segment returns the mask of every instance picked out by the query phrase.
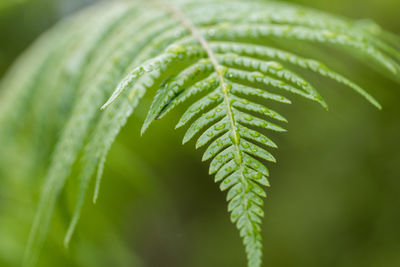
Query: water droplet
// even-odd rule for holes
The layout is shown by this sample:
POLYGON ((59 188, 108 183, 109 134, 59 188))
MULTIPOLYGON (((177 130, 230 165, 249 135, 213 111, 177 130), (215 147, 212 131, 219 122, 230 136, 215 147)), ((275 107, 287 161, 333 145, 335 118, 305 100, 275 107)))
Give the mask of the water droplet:
POLYGON ((269 67, 279 71, 280 70, 284 69, 282 68, 284 67, 280 64, 276 62, 272 62, 269 66, 269 67))
POLYGON ((294 28, 291 26, 287 26, 283 29, 283 33, 286 33, 292 30, 294 28))
POLYGON ((236 164, 239 165, 242 163, 242 157, 241 153, 238 153, 234 155, 234 159, 236 164))
POLYGON ((216 114, 214 113, 212 113, 206 116, 207 119, 211 119, 211 118, 215 117, 216 114))
POLYGON ((261 134, 257 132, 251 132, 250 135, 254 137, 259 137, 261 134))
POLYGON ((215 34, 215 29, 209 29, 208 32, 209 37, 210 36, 214 36, 215 34))
POLYGON ((254 78, 264 78, 264 75, 262 73, 258 72, 254 72, 250 75, 254 78))
POLYGON ((257 174, 253 175, 253 178, 256 179, 261 179, 262 178, 262 174, 258 172, 257 174))
POLYGON ((170 47, 168 50, 169 53, 181 54, 186 52, 187 51, 185 47, 186 46, 180 45, 177 45, 170 47))
POLYGON ((195 107, 191 109, 190 112, 194 113, 195 112, 199 111, 201 108, 202 107, 195 107))
POLYGON ((144 67, 143 65, 143 70, 146 72, 148 72, 152 70, 152 67, 149 65, 145 65, 144 67))
POLYGON ((226 124, 225 123, 221 123, 223 124, 217 125, 214 127, 216 131, 217 130, 221 130, 225 128, 226 124))
POLYGON ((336 33, 326 30, 325 30, 322 35, 324 36, 322 37, 328 38, 332 38, 336 37, 336 33))
POLYGON ((307 15, 307 11, 302 9, 299 9, 295 12, 298 14, 296 15, 303 16, 307 15))
POLYGON ((223 76, 227 73, 228 69, 227 67, 223 66, 224 67, 220 67, 218 70, 218 73, 222 76, 223 76))
POLYGON ((212 100, 216 100, 219 99, 219 95, 218 94, 214 94, 207 97, 212 100))
POLYGON ((210 132, 206 135, 210 137, 214 135, 214 133, 212 132, 210 132))
POLYGON ((237 131, 233 132, 233 130, 229 136, 230 139, 232 143, 237 144, 239 143, 240 137, 239 133, 237 131))
POLYGON ((247 116, 246 114, 245 119, 249 121, 253 120, 252 116, 248 115, 247 116))

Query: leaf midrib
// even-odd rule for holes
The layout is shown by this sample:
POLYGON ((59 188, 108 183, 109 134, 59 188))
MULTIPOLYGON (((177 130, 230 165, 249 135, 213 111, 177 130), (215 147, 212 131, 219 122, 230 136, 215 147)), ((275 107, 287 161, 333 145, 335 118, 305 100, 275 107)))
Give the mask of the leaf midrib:
MULTIPOLYGON (((232 129, 231 138, 233 144, 236 152, 237 158, 236 162, 240 167, 240 178, 242 185, 242 189, 244 210, 247 221, 251 222, 252 234, 253 236, 254 230, 253 222, 249 216, 248 206, 248 202, 245 196, 246 191, 248 187, 248 183, 244 175, 244 163, 243 165, 241 150, 239 146, 239 134, 237 130, 235 121, 229 96, 229 89, 225 81, 224 76, 223 69, 218 62, 212 50, 203 36, 188 17, 177 7, 170 5, 165 6, 171 14, 182 23, 184 27, 188 29, 194 37, 198 40, 200 44, 206 52, 216 72, 221 85, 221 90, 223 94, 231 129, 232 129)), ((228 174, 229 177, 232 174, 228 174)))

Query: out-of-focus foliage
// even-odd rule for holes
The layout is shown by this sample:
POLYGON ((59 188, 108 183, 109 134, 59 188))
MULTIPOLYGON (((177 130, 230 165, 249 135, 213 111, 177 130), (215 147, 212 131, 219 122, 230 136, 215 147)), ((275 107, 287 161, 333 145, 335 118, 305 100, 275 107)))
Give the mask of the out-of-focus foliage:
MULTIPOLYGON (((271 168, 273 188, 266 204, 266 220, 263 224, 265 244, 264 252, 266 260, 271 266, 393 266, 399 265, 400 233, 396 226, 400 220, 397 210, 399 187, 397 165, 400 161, 396 138, 400 131, 397 117, 399 93, 398 86, 347 58, 340 52, 328 55, 313 50, 327 60, 334 58, 345 59, 345 63, 335 63, 366 88, 370 88, 384 106, 383 112, 377 112, 328 80, 320 80, 315 84, 330 101, 331 113, 325 113, 296 99, 300 104, 282 108, 291 122, 288 135, 273 137, 280 142, 280 151, 276 152, 279 166, 271 168)), ((138 137, 140 122, 144 120, 146 107, 140 106, 112 148, 105 168, 105 177, 99 202, 95 207, 87 200, 77 234, 68 251, 63 246, 62 241, 74 208, 78 185, 77 174, 80 166, 76 166, 57 207, 49 237, 39 262, 39 266, 221 266, 244 266, 239 240, 227 222, 223 198, 215 189, 211 179, 207 179, 206 166, 198 163, 198 156, 189 146, 181 147, 179 139, 183 132, 176 134, 169 128, 172 117, 160 122, 143 138, 138 137)), ((49 135, 40 135, 50 129, 39 129, 40 139, 32 141, 26 138, 32 134, 29 130, 19 134, 12 145, 2 152, 4 164, 0 170, 0 177, 11 177, 0 182, 0 237, 0 266, 18 266, 24 249, 51 152, 61 126, 61 122, 49 135)), ((39 121, 34 118, 46 110, 33 110, 27 127, 39 121)), ((20 48, 9 46, 15 53, 20 48)), ((2 27, 12 30, 10 26, 3 24, 2 27)), ((10 64, 4 59, 4 66, 10 64)), ((144 98, 145 103, 152 99, 144 98)))
POLYGON ((11 63, 37 36, 48 28, 62 17, 96 0, 70 0, 66 1, 62 0, 0 0, 0 31, 1 35, 0 40, 0 75, 2 75, 11 63))
POLYGON ((21 4, 26 1, 28 0, 2 0, 0 3, 0 11, 4 11, 3 10, 14 6, 15 5, 21 4))

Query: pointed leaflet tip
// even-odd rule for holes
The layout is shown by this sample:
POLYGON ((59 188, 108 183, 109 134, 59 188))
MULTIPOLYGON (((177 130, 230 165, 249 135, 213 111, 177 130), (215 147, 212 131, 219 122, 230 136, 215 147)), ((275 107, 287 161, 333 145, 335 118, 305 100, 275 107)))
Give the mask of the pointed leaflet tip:
POLYGON ((321 97, 318 102, 321 104, 324 109, 328 111, 329 109, 328 105, 325 100, 321 97))
POLYGON ((157 105, 158 96, 160 95, 156 95, 155 99, 154 99, 152 104, 148 113, 141 129, 141 135, 143 135, 149 127, 153 121, 158 119, 158 117, 157 117, 160 112, 159 107, 158 109, 156 103, 157 105))
POLYGON ((146 118, 141 129, 141 135, 143 135, 149 127, 154 120, 157 119, 157 115, 153 114, 150 109, 149 113, 148 113, 146 118))
POLYGON ((124 88, 122 88, 118 86, 118 87, 113 93, 110 98, 106 101, 106 103, 101 106, 100 110, 104 110, 109 106, 119 97, 122 92, 124 88))
POLYGON ((70 223, 66 234, 64 240, 64 245, 67 249, 69 246, 69 244, 73 234, 75 230, 80 217, 81 212, 83 205, 85 193, 84 192, 80 192, 80 195, 77 202, 72 219, 70 223))
POLYGON ((149 66, 140 66, 135 69, 122 80, 114 91, 111 96, 101 108, 101 111, 105 109, 113 103, 138 77, 140 77, 143 73, 151 71, 154 69, 151 65, 149 66))
POLYGON ((375 103, 373 103, 376 108, 380 110, 382 110, 382 107, 379 102, 375 101, 375 103))
POLYGON ((380 103, 371 95, 365 91, 361 88, 358 89, 360 90, 354 90, 357 92, 362 95, 365 99, 378 109, 381 110, 382 110, 382 107, 380 103))
POLYGON ((182 121, 182 117, 177 124, 176 123, 175 129, 177 129, 183 126, 184 124, 185 126, 185 122, 182 121))
POLYGON ((69 244, 74 231, 76 226, 76 223, 74 219, 72 220, 68 228, 67 232, 64 239, 64 246, 65 248, 69 248, 69 244))
POLYGON ((148 115, 144 123, 143 124, 142 128, 141 129, 141 135, 143 135, 146 131, 150 125, 152 121, 153 120, 149 119, 149 115, 148 115))
POLYGON ((104 153, 101 158, 99 163, 97 169, 96 181, 95 188, 93 196, 93 204, 96 204, 98 197, 100 189, 101 181, 103 174, 104 167, 107 153, 104 153))
POLYGON ((366 94, 365 97, 367 100, 368 101, 377 108, 377 109, 382 110, 382 106, 381 105, 375 98, 368 94, 366 94))
POLYGON ((100 109, 103 110, 105 109, 113 103, 122 93, 127 87, 130 81, 130 79, 124 79, 117 87, 114 91, 110 97, 106 102, 100 109))

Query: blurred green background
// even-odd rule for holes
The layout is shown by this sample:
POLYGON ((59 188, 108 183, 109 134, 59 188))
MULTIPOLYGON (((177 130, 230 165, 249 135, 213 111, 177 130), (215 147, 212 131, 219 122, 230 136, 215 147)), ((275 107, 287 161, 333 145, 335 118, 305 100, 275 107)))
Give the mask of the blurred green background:
MULTIPOLYGON (((271 184, 265 206, 265 219, 263 225, 265 267, 306 267, 334 266, 393 267, 400 266, 400 86, 339 53, 328 55, 346 60, 341 64, 335 64, 378 99, 384 107, 380 112, 347 89, 325 79, 316 79, 315 85, 330 104, 330 111, 326 112, 317 106, 299 98, 296 104, 281 108, 281 112, 289 119, 288 133, 271 136, 280 146, 274 153, 279 163, 270 166, 271 184)), ((108 157, 99 200, 94 206, 88 197, 77 232, 69 248, 65 249, 62 243, 75 200, 76 180, 70 179, 55 214, 51 231, 40 259, 39 266, 131 266, 167 267, 245 266, 246 259, 238 233, 229 220, 225 198, 208 174, 208 163, 201 163, 201 151, 195 151, 193 143, 181 146, 182 131, 175 131, 171 125, 177 121, 177 114, 172 114, 160 121, 143 137, 139 137, 140 129, 147 107, 142 104, 122 131, 108 157)), ((0 78, 17 56, 40 34, 66 15, 94 2, 90 0, 0 0, 0 78)), ((27 183, 23 179, 0 184, 0 266, 19 266, 34 212, 42 180, 27 183)), ((385 28, 400 35, 400 2, 396 0, 360 0, 344 1, 298 0, 290 1, 356 19, 370 18, 385 28)), ((10 166, 18 172, 26 169, 22 160, 21 166, 10 166)))

